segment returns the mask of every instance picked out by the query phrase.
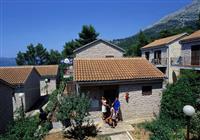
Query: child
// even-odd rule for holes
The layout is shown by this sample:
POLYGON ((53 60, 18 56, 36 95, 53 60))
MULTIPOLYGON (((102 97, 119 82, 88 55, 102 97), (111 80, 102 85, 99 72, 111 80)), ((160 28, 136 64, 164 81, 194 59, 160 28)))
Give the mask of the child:
POLYGON ((115 110, 113 106, 115 105, 113 103, 110 111, 111 111, 112 127, 113 128, 115 128, 116 124, 116 114, 115 110))

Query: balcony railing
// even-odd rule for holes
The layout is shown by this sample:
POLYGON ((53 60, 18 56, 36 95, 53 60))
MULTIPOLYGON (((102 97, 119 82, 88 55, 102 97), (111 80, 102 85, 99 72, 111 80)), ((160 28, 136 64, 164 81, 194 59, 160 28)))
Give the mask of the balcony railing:
POLYGON ((196 66, 200 67, 200 57, 199 56, 193 57, 188 57, 190 56, 186 57, 173 57, 169 60, 171 60, 171 65, 176 66, 189 66, 193 67, 196 66))
POLYGON ((151 63, 155 65, 159 65, 166 66, 167 64, 167 58, 159 58, 155 59, 152 59, 151 63))

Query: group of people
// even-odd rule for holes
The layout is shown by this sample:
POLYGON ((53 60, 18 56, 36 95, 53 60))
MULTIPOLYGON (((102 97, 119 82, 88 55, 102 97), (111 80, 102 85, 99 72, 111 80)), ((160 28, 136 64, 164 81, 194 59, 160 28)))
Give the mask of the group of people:
POLYGON ((120 118, 120 101, 119 101, 117 96, 112 104, 109 104, 105 97, 102 97, 102 101, 101 99, 102 105, 102 116, 103 120, 107 123, 113 128, 115 128, 120 118))

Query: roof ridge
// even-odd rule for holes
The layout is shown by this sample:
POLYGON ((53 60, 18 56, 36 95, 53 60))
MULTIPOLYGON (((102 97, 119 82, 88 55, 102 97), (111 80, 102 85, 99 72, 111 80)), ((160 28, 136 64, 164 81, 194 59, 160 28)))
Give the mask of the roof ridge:
POLYGON ((74 52, 76 52, 94 43, 100 41, 104 42, 110 45, 123 52, 124 52, 126 51, 122 48, 110 42, 103 39, 97 39, 93 41, 78 48, 73 51, 74 52))
POLYGON ((116 58, 74 58, 74 60, 120 60, 133 59, 146 59, 142 57, 116 57, 118 58, 114 57, 116 58))

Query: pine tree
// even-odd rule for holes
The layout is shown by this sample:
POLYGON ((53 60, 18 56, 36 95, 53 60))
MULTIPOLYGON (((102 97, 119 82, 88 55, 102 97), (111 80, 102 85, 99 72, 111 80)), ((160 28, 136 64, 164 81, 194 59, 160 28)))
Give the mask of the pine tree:
POLYGON ((96 32, 95 28, 91 25, 83 25, 82 30, 79 34, 79 39, 77 39, 77 40, 81 46, 89 43, 95 40, 96 40, 99 35, 100 34, 96 32))
POLYGON ((136 45, 136 48, 135 46, 133 52, 134 50, 134 56, 141 56, 141 47, 142 47, 148 44, 149 43, 147 38, 145 34, 141 31, 140 32, 138 35, 138 41, 136 45))
POLYGON ((48 64, 48 55, 49 57, 48 51, 44 48, 42 44, 40 44, 40 43, 35 46, 32 44, 31 44, 27 46, 27 51, 23 53, 20 50, 17 55, 16 62, 19 65, 41 65, 48 64))

